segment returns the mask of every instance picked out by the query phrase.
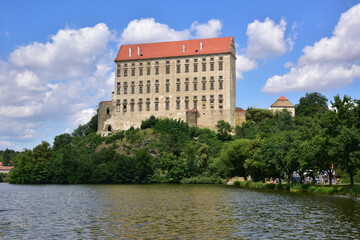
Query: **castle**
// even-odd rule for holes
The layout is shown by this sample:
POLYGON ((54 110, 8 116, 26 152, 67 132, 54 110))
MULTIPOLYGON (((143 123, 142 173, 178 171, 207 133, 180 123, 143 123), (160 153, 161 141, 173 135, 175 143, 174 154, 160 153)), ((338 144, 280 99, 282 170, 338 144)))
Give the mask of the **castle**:
POLYGON ((141 44, 121 45, 115 60, 116 71, 114 89, 112 93, 112 100, 100 102, 98 116, 98 132, 125 130, 131 127, 140 127, 142 121, 152 116, 160 118, 166 117, 183 120, 193 126, 214 129, 216 124, 220 119, 229 122, 231 126, 235 125, 234 118, 236 99, 236 51, 233 37, 216 38, 141 44))

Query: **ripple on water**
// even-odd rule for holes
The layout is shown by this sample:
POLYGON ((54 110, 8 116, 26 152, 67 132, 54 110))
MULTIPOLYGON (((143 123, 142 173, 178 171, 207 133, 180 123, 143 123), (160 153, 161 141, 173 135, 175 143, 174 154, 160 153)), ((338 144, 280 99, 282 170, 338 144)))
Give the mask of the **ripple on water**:
POLYGON ((360 202, 356 199, 283 192, 246 190, 224 186, 212 185, 61 185, 20 185, 0 184, 0 239, 235 239, 274 239, 278 238, 295 239, 321 239, 325 238, 340 239, 356 239, 360 234, 360 229, 358 220, 360 215, 360 202))

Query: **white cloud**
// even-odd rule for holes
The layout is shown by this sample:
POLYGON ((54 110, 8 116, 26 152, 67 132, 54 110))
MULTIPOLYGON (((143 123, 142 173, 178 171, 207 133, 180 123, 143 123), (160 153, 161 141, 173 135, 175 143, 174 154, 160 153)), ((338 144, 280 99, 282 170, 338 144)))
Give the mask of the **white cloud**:
POLYGON ((237 55, 236 66, 236 75, 237 79, 242 79, 243 77, 242 73, 244 72, 253 70, 257 68, 257 64, 256 61, 250 59, 244 55, 237 55))
POLYGON ((75 124, 84 123, 94 111, 89 111, 90 107, 96 106, 98 102, 107 98, 111 98, 111 91, 114 84, 109 84, 108 80, 113 74, 113 58, 115 54, 109 47, 109 43, 116 40, 112 33, 105 24, 101 23, 91 27, 76 29, 62 29, 52 36, 49 42, 41 43, 35 42, 25 46, 20 46, 11 53, 8 62, 0 61, 0 141, 31 141, 38 136, 39 128, 45 128, 48 121, 67 121, 71 127, 75 124))
POLYGON ((108 43, 111 39, 112 35, 107 26, 102 23, 100 23, 93 27, 88 27, 76 30, 77 29, 63 29, 58 31, 57 34, 52 36, 50 42, 44 43, 35 42, 26 46, 21 46, 11 53, 9 59, 12 64, 23 69, 31 69, 34 71, 41 71, 42 77, 49 77, 57 79, 65 79, 69 77, 80 77, 86 74, 91 74, 94 68, 94 64, 97 60, 107 49, 108 43))
POLYGON ((69 122, 72 129, 74 129, 80 125, 82 125, 88 122, 89 122, 90 118, 96 114, 96 110, 91 108, 86 108, 88 109, 83 109, 83 110, 78 112, 71 117, 69 122))
POLYGON ((206 24, 201 24, 195 21, 188 29, 180 30, 180 31, 170 28, 168 25, 156 22, 154 18, 146 18, 144 19, 136 19, 131 21, 128 25, 123 31, 121 35, 121 43, 147 43, 163 41, 169 41, 186 40, 194 38, 207 38, 218 37, 221 33, 222 24, 220 20, 214 19, 209 20, 206 24))
MULTIPOLYGON (((275 55, 278 56, 283 54, 287 51, 287 47, 285 37, 285 33, 287 22, 283 19, 281 19, 280 23, 276 24, 272 19, 266 18, 264 22, 260 22, 258 19, 248 25, 246 34, 248 38, 248 45, 246 51, 247 56, 253 59, 260 59, 265 58, 271 55, 275 55)), ((289 38, 289 43, 293 44, 290 39, 289 38)))
POLYGON ((222 24, 220 20, 214 19, 212 19, 207 22, 208 23, 202 24, 198 23, 197 21, 192 24, 191 27, 191 31, 193 31, 196 33, 195 36, 197 38, 211 38, 220 36, 222 27, 222 24))
POLYGON ((139 19, 141 20, 136 19, 131 21, 128 25, 123 31, 121 37, 121 43, 147 43, 161 41, 172 41, 188 39, 192 36, 188 29, 181 31, 177 31, 171 28, 167 25, 156 22, 154 18, 147 18, 145 19, 139 19))
POLYGON ((338 87, 347 85, 354 81, 354 79, 360 77, 360 68, 359 64, 360 58, 360 3, 342 14, 340 19, 333 32, 333 36, 323 38, 312 46, 306 46, 303 50, 304 54, 300 57, 296 66, 291 68, 289 72, 281 76, 274 76, 268 79, 262 91, 269 92, 300 91, 313 91, 330 90, 338 87))

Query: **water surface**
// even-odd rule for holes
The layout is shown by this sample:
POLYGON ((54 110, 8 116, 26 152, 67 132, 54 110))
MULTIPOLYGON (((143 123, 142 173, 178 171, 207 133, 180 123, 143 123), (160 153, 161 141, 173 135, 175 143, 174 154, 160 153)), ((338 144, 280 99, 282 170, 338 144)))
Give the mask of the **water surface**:
POLYGON ((325 239, 360 239, 360 199, 356 198, 298 193, 280 192, 268 190, 249 190, 220 185, 171 185, 165 184, 143 185, 12 185, 5 183, 0 183, 0 239, 325 239))

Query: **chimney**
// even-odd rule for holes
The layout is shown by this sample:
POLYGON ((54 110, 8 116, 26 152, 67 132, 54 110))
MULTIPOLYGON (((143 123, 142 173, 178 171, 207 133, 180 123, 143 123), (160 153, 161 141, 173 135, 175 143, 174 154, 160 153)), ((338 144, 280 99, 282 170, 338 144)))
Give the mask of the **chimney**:
POLYGON ((138 51, 138 56, 140 56, 140 53, 141 49, 139 45, 137 51, 138 49, 137 53, 138 51))
POLYGON ((133 56, 132 55, 132 49, 133 48, 129 47, 129 57, 133 56))
POLYGON ((200 41, 200 50, 203 50, 203 43, 204 42, 200 41))
POLYGON ((183 44, 183 50, 182 48, 183 52, 183 54, 186 50, 186 46, 187 45, 183 44))

